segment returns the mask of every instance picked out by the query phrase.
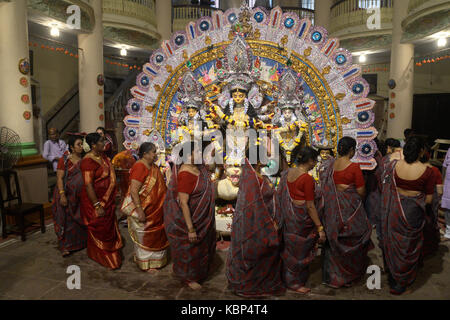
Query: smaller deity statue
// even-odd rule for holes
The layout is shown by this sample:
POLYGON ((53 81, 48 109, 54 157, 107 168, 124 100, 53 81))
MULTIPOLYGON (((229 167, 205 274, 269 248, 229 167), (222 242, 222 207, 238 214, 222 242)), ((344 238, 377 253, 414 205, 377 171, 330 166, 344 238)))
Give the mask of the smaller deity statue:
POLYGON ((319 169, 323 162, 330 158, 334 156, 333 152, 332 147, 324 146, 318 146, 319 155, 317 164, 316 165, 309 173, 315 180, 318 184, 320 180, 319 173, 319 169))
POLYGON ((178 93, 179 109, 178 113, 174 116, 178 117, 178 121, 179 125, 178 130, 175 134, 179 135, 172 140, 174 144, 178 143, 184 140, 187 135, 194 139, 195 130, 202 131, 206 125, 205 120, 205 106, 203 102, 205 93, 203 88, 200 83, 196 80, 195 75, 191 72, 187 72, 180 80, 181 84, 180 84, 178 93))
POLYGON ((289 70, 282 75, 278 85, 278 105, 276 114, 273 119, 273 123, 277 128, 274 132, 276 137, 278 140, 288 162, 291 163, 291 154, 294 148, 301 143, 303 136, 307 129, 308 125, 303 119, 299 119, 296 114, 301 116, 302 101, 303 95, 303 90, 296 74, 293 71, 289 70))

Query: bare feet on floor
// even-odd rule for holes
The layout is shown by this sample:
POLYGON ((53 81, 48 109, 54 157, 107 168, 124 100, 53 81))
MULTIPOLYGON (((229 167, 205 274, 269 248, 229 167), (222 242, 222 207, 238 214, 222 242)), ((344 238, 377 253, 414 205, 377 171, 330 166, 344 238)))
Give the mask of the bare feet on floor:
POLYGON ((151 274, 155 274, 159 272, 159 269, 153 268, 151 268, 146 271, 147 272, 151 274))
POLYGON ((70 252, 66 250, 65 249, 62 253, 62 257, 66 257, 70 255, 70 252))
POLYGON ((193 290, 200 290, 202 287, 199 283, 195 282, 189 282, 187 283, 189 287, 193 290))
POLYGON ((303 295, 307 294, 311 292, 311 289, 306 287, 303 287, 299 288, 295 290, 291 289, 293 291, 296 293, 303 294, 303 295))

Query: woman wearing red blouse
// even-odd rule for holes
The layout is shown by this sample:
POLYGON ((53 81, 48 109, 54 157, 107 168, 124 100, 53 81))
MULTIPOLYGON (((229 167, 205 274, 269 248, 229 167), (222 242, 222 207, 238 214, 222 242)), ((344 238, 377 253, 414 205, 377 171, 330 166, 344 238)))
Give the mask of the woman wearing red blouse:
POLYGON ((91 150, 81 161, 81 170, 83 175, 84 185, 81 195, 81 215, 84 223, 87 227, 88 238, 87 243, 87 252, 89 257, 100 264, 111 269, 118 269, 121 265, 122 260, 120 250, 123 245, 115 213, 116 185, 116 178, 114 169, 108 157, 103 153, 104 147, 104 139, 97 133, 91 133, 86 136, 86 142, 89 146, 91 150))
POLYGON ((351 162, 356 152, 356 140, 350 137, 344 137, 339 141, 338 148, 339 157, 323 164, 321 178, 321 186, 324 199, 324 207, 323 222, 328 242, 324 245, 323 254, 323 280, 326 285, 335 288, 344 286, 349 287, 365 275, 368 262, 367 252, 374 247, 370 239, 372 229, 362 202, 365 195, 365 185, 363 175, 359 165, 351 162))
POLYGON ((200 282, 207 278, 215 253, 215 242, 216 238, 215 225, 215 218, 214 185, 210 179, 210 175, 204 164, 196 165, 194 161, 202 158, 202 154, 197 152, 202 147, 193 142, 186 142, 183 147, 183 155, 187 150, 189 154, 179 169, 175 164, 164 204, 164 222, 171 249, 174 274, 187 284, 191 289, 196 290, 201 288, 200 282))
POLYGON ((382 178, 382 208, 381 212, 383 241, 383 252, 387 270, 392 294, 401 295, 415 281, 422 256, 423 244, 423 234, 426 218, 426 206, 431 205, 436 182, 433 170, 419 161, 425 152, 424 143, 419 137, 412 137, 407 140, 403 150, 404 160, 398 160, 390 162, 385 169, 382 178))
POLYGON ((80 205, 80 196, 83 185, 83 180, 80 165, 83 150, 82 143, 82 138, 78 136, 70 136, 68 140, 70 155, 65 155, 59 159, 57 170, 57 187, 55 188, 52 209, 55 233, 57 235, 59 247, 63 257, 68 255, 72 252, 86 247, 87 237, 86 229, 81 220, 80 205))
POLYGON ((139 147, 139 156, 140 160, 134 164, 130 171, 130 186, 121 208, 124 213, 128 215, 128 228, 131 238, 134 243, 134 259, 140 269, 149 272, 154 272, 163 267, 167 264, 167 248, 169 244, 165 233, 163 219, 163 205, 167 189, 161 171, 154 163, 157 159, 157 148, 153 143, 145 142, 139 147))
POLYGON ((283 219, 283 235, 284 245, 281 255, 283 263, 281 275, 284 283, 286 287, 296 292, 303 294, 309 293, 310 289, 305 287, 309 274, 309 267, 315 256, 315 250, 318 239, 322 244, 327 239, 314 202, 315 198, 315 181, 308 173, 317 163, 319 153, 312 148, 308 147, 301 149, 298 146, 293 152, 293 160, 297 166, 282 173, 280 184, 277 192, 281 204, 281 212, 283 219))

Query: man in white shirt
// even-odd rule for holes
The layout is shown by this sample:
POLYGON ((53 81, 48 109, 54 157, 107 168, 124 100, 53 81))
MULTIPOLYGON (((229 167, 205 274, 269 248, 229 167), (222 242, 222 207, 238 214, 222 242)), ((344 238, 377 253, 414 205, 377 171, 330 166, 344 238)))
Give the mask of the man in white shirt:
POLYGON ((59 131, 55 128, 50 128, 48 131, 48 135, 49 139, 44 144, 43 158, 47 159, 52 165, 54 171, 56 172, 59 159, 61 158, 67 149, 67 145, 63 140, 59 139, 59 131))

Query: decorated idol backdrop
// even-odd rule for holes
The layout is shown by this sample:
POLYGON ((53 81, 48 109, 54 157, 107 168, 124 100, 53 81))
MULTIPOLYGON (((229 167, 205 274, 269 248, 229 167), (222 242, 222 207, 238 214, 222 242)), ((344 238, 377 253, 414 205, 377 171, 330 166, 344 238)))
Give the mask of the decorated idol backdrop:
POLYGON ((216 118, 234 125, 240 121, 233 118, 232 88, 241 86, 246 95, 244 104, 252 106, 262 123, 254 124, 251 118, 243 118, 243 125, 274 130, 284 126, 289 130, 291 123, 297 125, 296 133, 290 138, 293 147, 298 139, 297 133, 304 134, 308 144, 314 146, 329 146, 336 150, 338 140, 344 136, 354 137, 358 142, 358 150, 354 160, 360 163, 363 169, 373 169, 377 163, 372 159, 377 147, 373 140, 378 134, 374 126, 373 100, 367 99, 370 85, 361 77, 361 67, 352 64, 352 54, 339 46, 339 39, 329 38, 327 30, 319 26, 313 26, 309 19, 300 19, 296 13, 282 11, 278 6, 269 12, 263 8, 249 8, 245 5, 225 11, 214 11, 212 17, 204 17, 188 24, 185 30, 176 32, 154 52, 137 78, 136 86, 131 89, 133 97, 126 106, 128 114, 125 118, 125 148, 134 150, 144 141, 156 142, 162 150, 169 149, 180 140, 179 130, 182 126, 189 132, 187 121, 190 117, 197 117, 210 122, 208 128, 215 128, 216 118), (284 122, 285 109, 291 109, 296 121, 284 122))

